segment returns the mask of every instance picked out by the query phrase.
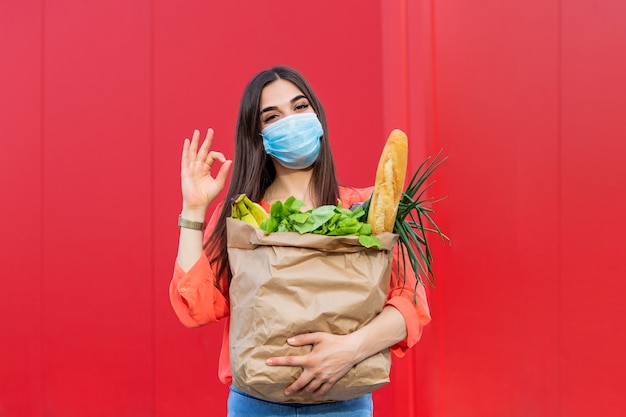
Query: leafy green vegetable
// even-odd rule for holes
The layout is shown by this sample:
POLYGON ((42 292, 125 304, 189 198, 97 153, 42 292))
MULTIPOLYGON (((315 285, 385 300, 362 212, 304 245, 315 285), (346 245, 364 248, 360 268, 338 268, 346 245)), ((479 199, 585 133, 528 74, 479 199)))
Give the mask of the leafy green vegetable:
POLYGON ((359 220, 366 214, 362 207, 358 207, 352 210, 342 208, 340 202, 337 206, 327 205, 318 207, 305 211, 300 211, 305 203, 292 196, 283 202, 279 201, 274 202, 270 209, 270 216, 260 224, 260 228, 267 233, 280 232, 297 232, 301 234, 310 233, 333 236, 345 236, 352 235, 359 236, 359 242, 366 247, 376 247, 380 249, 382 245, 380 241, 376 236, 372 236, 372 230, 370 225, 359 220))

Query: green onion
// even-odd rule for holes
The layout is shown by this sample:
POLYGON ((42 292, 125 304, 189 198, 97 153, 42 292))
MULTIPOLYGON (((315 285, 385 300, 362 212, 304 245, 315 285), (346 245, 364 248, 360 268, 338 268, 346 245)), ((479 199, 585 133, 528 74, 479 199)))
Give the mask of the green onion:
MULTIPOLYGON (((427 180, 433 173, 448 157, 440 158, 442 151, 440 150, 434 158, 428 158, 422 162, 411 178, 403 193, 400 201, 393 231, 399 236, 400 254, 398 261, 403 267, 403 284, 406 284, 406 273, 407 259, 417 278, 416 286, 420 284, 425 285, 425 281, 434 287, 434 273, 432 267, 432 255, 427 237, 427 233, 437 234, 443 242, 450 241, 449 237, 443 234, 431 216, 434 211, 431 206, 440 201, 425 197, 425 193, 433 183, 426 184, 427 180)), ((369 209, 371 196, 362 206, 366 213, 369 209)), ((414 302, 418 301, 414 297, 414 302)))

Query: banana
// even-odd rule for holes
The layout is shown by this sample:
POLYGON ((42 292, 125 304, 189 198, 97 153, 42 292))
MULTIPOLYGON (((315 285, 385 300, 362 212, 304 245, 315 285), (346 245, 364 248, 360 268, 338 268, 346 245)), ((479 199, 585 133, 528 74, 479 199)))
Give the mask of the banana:
POLYGON ((240 205, 236 204, 233 204, 232 207, 232 213, 231 217, 235 219, 242 220, 243 220, 243 215, 240 210, 240 205))
POLYGON ((257 228, 265 219, 269 217, 268 213, 264 210, 262 206, 252 201, 244 194, 240 194, 233 202, 232 211, 232 217, 247 222, 257 228))
POLYGON ((255 218, 250 212, 240 196, 233 202, 232 216, 233 218, 244 221, 257 228, 259 225, 255 218))
POLYGON ((244 195, 244 201, 249 211, 253 216, 259 225, 265 220, 270 216, 261 205, 255 202, 251 201, 248 197, 244 195))

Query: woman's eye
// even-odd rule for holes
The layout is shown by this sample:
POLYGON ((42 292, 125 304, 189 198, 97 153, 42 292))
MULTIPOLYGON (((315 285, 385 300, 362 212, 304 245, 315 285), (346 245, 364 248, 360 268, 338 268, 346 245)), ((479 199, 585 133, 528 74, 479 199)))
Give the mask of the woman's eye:
POLYGON ((304 110, 308 109, 310 105, 307 103, 302 103, 295 106, 295 110, 300 111, 300 110, 304 110))
POLYGON ((272 121, 277 117, 279 117, 275 114, 270 114, 263 118, 263 123, 268 123, 272 121))

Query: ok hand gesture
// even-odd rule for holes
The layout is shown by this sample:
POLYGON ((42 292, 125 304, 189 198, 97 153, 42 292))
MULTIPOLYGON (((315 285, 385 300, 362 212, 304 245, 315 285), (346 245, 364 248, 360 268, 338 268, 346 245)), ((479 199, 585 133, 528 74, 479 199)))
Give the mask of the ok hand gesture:
POLYGON ((184 209, 193 210, 206 211, 208 206, 224 188, 228 172, 232 164, 232 160, 227 160, 221 152, 211 151, 210 147, 213 139, 214 133, 212 129, 208 130, 204 141, 198 150, 200 133, 198 130, 194 130, 191 141, 187 138, 184 142, 181 163, 181 181, 184 209), (210 172, 213 165, 216 161, 220 161, 221 165, 216 176, 212 177, 210 172))

